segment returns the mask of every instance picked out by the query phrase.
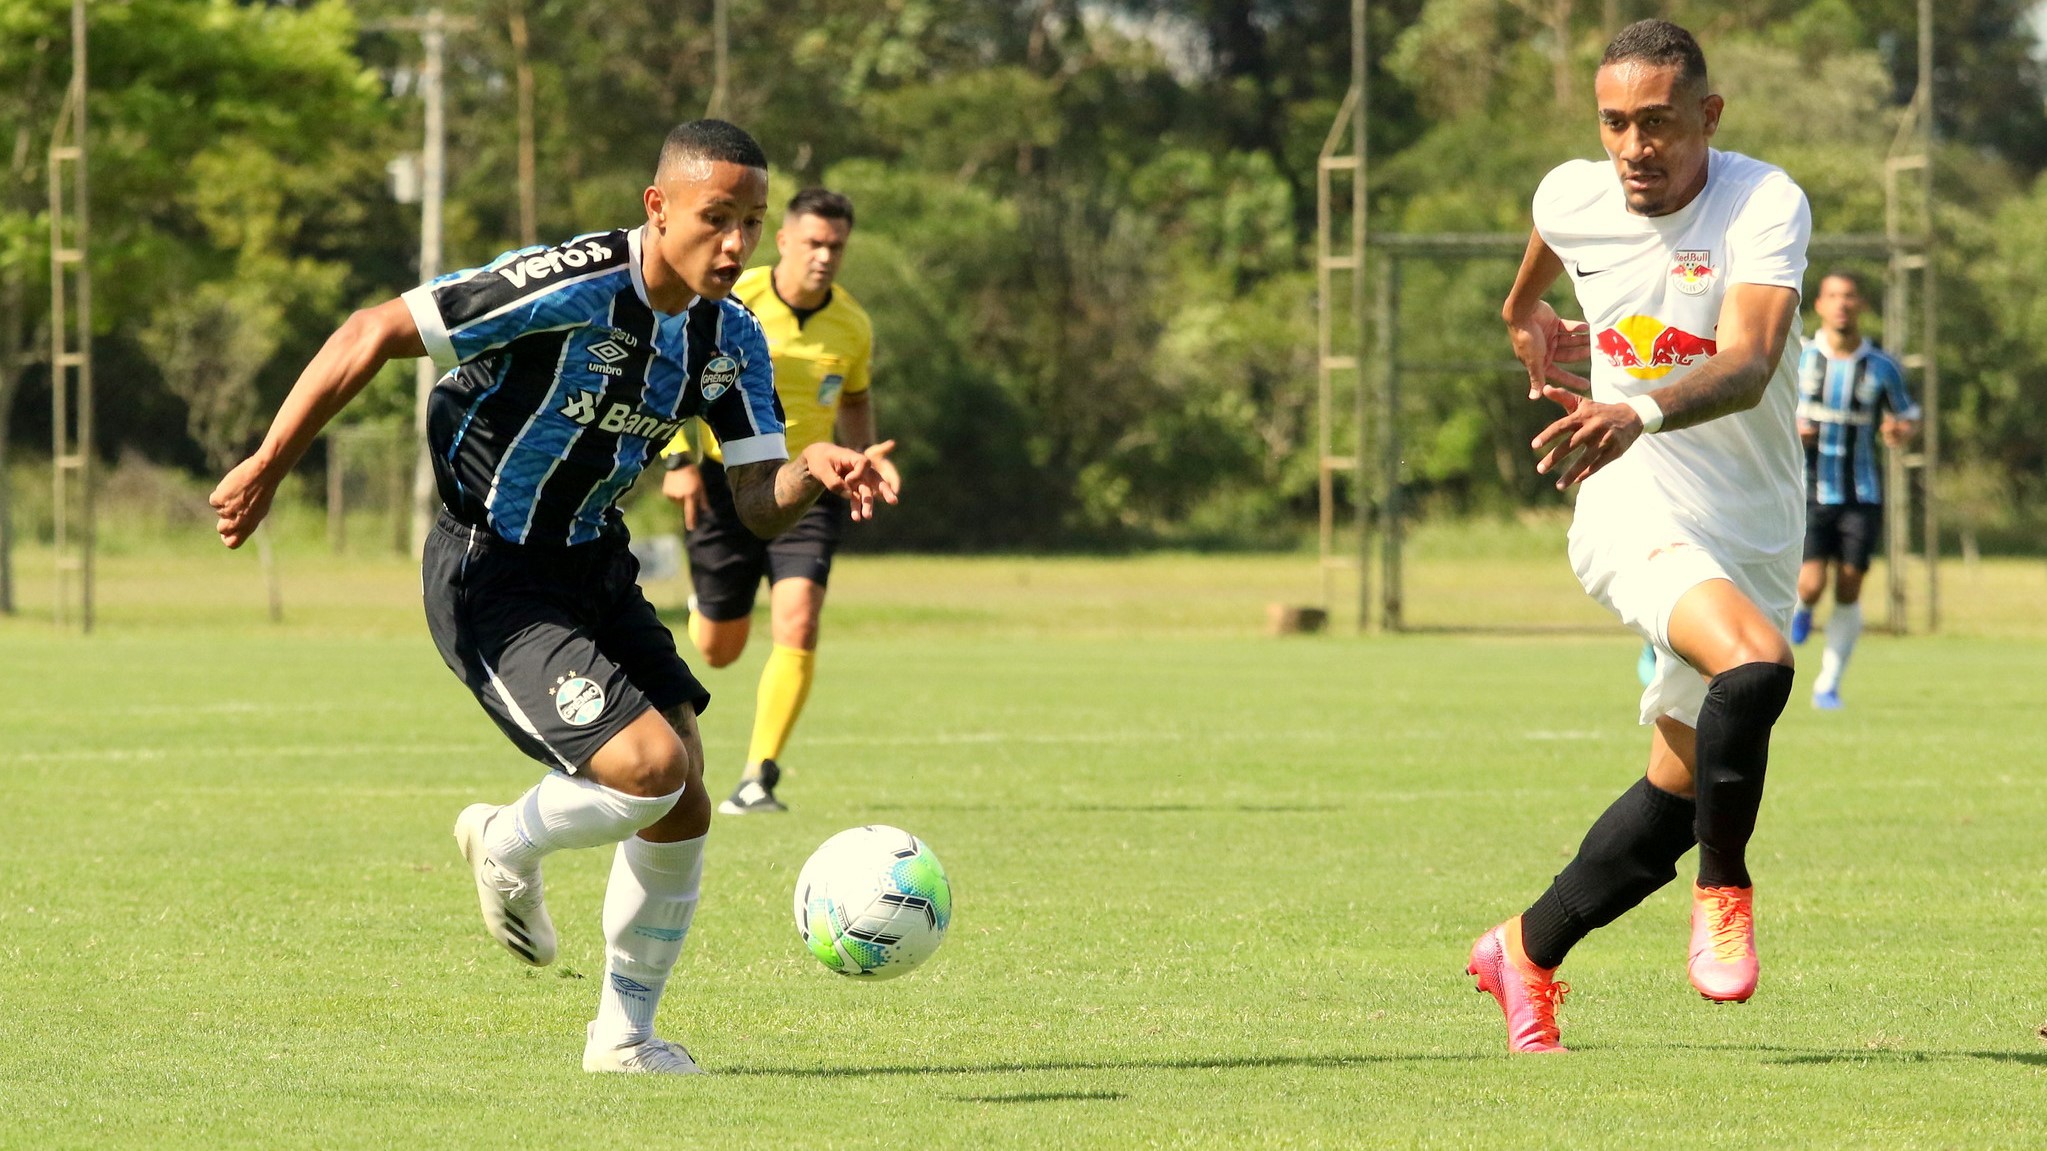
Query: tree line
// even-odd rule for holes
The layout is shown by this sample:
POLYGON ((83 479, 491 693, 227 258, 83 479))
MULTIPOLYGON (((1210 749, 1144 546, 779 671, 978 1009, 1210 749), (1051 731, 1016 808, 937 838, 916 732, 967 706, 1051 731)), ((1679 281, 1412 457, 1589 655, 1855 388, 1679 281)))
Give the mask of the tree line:
MULTIPOLYGON (((1293 543, 1314 515, 1314 159, 1349 81, 1349 3, 1334 0, 732 0, 726 117, 750 128, 772 156, 774 200, 819 182, 852 195, 861 219, 844 275, 878 323, 877 404, 917 497, 863 535, 883 546, 953 549, 1293 543)), ((91 169, 101 454, 129 451, 200 474, 246 446, 316 346, 349 310, 413 283, 418 212, 393 200, 385 166, 419 139, 417 8, 385 0, 261 4, 211 0, 102 0, 92 5, 91 169)), ((1371 228, 1382 231, 1525 231, 1532 189, 1549 166, 1599 149, 1589 89, 1600 48, 1622 22, 1655 13, 1694 28, 1729 106, 1718 143, 1785 166, 1809 191, 1819 232, 1882 231, 1884 162, 1916 80, 1914 2, 1835 0, 1375 0, 1370 6, 1371 228)), ((449 0, 447 264, 467 267, 526 241, 633 223, 659 140, 672 123, 704 114, 713 89, 712 0, 449 0)), ((2023 0, 1943 0, 1936 17, 1938 245, 1947 449, 1962 491, 2015 531, 2047 490, 2047 183, 2047 91, 2023 0)), ((0 103, 12 147, 0 200, 0 457, 48 444, 48 219, 43 157, 69 71, 67 0, 0 0, 0 103)), ((1519 448, 1546 419, 1497 374, 1437 378, 1408 397, 1405 475, 1424 514, 1481 512, 1555 502, 1519 448)), ((1404 356, 1466 362, 1504 356, 1496 315, 1512 266, 1485 262, 1409 268, 1404 356)), ((390 371, 347 419, 407 420, 410 373, 390 371)))

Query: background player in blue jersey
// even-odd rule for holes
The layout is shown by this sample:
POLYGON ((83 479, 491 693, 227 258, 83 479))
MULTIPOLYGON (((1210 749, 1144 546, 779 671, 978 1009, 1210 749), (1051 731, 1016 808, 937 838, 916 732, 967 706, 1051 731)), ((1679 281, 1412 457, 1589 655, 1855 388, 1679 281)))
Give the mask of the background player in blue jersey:
POLYGON ((1876 446, 1878 435, 1893 450, 1904 446, 1917 434, 1920 409, 1912 400, 1897 362, 1860 335, 1859 317, 1864 305, 1856 275, 1836 270, 1821 278, 1814 306, 1821 325, 1818 335, 1805 349, 1800 363, 1798 426, 1807 453, 1807 528, 1790 639, 1802 645, 1811 631, 1814 607, 1826 589, 1828 565, 1835 566, 1835 608, 1826 625, 1826 643, 1812 697, 1815 707, 1830 711, 1843 706, 1838 688, 1863 625, 1859 599, 1862 583, 1881 540, 1883 523, 1883 476, 1876 446))
POLYGON ((719 120, 681 124, 665 140, 641 225, 509 253, 352 315, 306 367, 255 454, 231 471, 210 496, 223 542, 237 548, 260 524, 281 482, 324 425, 391 359, 429 354, 449 369, 431 395, 428 441, 444 509, 425 546, 423 582, 429 625, 443 657, 515 745, 552 770, 511 805, 473 804, 459 815, 454 833, 473 871, 487 929, 506 948, 535 967, 553 962, 557 940, 542 897, 541 859, 554 850, 618 844, 602 915, 608 955, 597 1018, 586 1028, 585 1070, 685 1074, 699 1070, 686 1049, 653 1036, 654 1012, 695 913, 710 812, 696 718, 709 699, 640 591, 617 502, 685 418, 701 417, 723 441, 735 506, 745 525, 765 537, 787 529, 827 490, 845 497, 856 520, 896 495, 866 455, 822 441, 788 461, 766 344, 750 312, 727 298, 757 243, 767 206, 766 156, 748 133, 719 120))

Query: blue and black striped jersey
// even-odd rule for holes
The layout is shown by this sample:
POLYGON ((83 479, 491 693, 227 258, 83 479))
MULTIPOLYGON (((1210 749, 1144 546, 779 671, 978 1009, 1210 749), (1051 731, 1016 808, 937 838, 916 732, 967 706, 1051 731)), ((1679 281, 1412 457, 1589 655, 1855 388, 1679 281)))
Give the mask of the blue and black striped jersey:
POLYGON ((1882 477, 1876 449, 1878 427, 1885 409, 1902 419, 1917 420, 1921 412, 1909 394, 1897 362, 1865 339, 1849 356, 1833 357, 1816 338, 1805 347, 1800 361, 1798 418, 1816 428, 1815 444, 1807 449, 1807 501, 1821 505, 1882 504, 1882 477))
POLYGON ((560 245, 507 252, 484 267, 448 274, 403 294, 431 357, 449 370, 430 396, 428 438, 441 498, 456 518, 516 543, 575 545, 625 531, 616 504, 687 417, 700 416, 718 436, 728 465, 785 459, 784 416, 773 386, 772 364, 761 327, 750 311, 736 301, 698 299, 679 315, 660 314, 649 307, 641 271, 641 234, 635 229, 586 234, 560 245))

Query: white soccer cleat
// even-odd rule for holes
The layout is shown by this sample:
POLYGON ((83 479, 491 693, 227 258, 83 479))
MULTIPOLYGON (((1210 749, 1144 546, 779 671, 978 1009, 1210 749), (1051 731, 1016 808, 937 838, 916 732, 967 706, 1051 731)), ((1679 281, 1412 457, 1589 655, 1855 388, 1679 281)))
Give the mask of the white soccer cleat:
POLYGON ((606 1073, 689 1075, 706 1073, 680 1044, 652 1037, 638 1043, 620 1047, 601 1042, 595 1035, 595 1023, 586 1028, 587 1039, 582 1065, 586 1072, 606 1073))
POLYGON ((472 867, 484 922, 489 933, 522 961, 540 968, 553 963, 557 953, 557 935, 545 906, 542 880, 538 872, 529 878, 522 878, 489 857, 485 845, 485 830, 490 818, 501 809, 494 805, 478 803, 465 808, 455 821, 454 834, 464 858, 472 867))

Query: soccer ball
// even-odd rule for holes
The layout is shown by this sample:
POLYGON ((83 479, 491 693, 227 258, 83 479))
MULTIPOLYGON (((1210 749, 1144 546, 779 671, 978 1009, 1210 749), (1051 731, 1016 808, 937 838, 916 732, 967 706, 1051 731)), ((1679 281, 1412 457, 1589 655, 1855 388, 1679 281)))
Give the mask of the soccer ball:
POLYGON ((794 922, 808 949, 829 969, 842 975, 879 980, 904 974, 927 960, 943 941, 952 913, 952 891, 942 865, 928 847, 913 835, 892 826, 872 825, 841 831, 822 844, 801 869, 794 895, 794 922))

